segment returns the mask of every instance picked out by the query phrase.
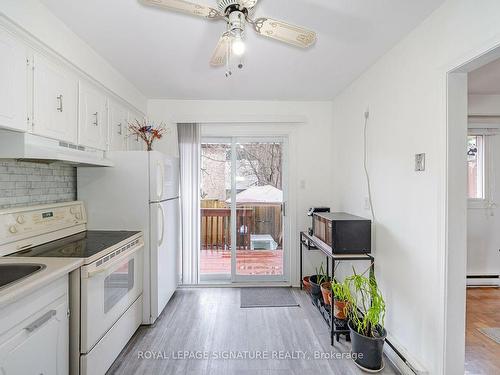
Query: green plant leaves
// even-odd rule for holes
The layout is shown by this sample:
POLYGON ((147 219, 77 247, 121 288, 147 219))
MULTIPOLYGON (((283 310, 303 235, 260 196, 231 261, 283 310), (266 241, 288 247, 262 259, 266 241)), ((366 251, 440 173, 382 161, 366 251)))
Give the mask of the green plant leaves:
POLYGON ((334 280, 332 284, 332 291, 335 299, 339 301, 348 301, 349 299, 349 291, 348 286, 344 283, 340 283, 335 280, 334 280))
POLYGON ((358 333, 368 337, 375 337, 379 336, 378 329, 383 328, 386 308, 385 302, 376 282, 375 276, 371 269, 368 277, 364 276, 366 272, 362 274, 357 274, 353 267, 353 274, 344 280, 342 289, 347 295, 347 300, 349 303, 348 316, 358 333))

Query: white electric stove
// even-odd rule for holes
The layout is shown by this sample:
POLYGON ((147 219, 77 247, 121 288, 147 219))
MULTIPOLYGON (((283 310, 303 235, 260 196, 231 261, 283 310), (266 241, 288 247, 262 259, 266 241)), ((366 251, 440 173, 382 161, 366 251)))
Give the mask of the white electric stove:
POLYGON ((83 259, 83 266, 70 274, 70 374, 105 374, 122 349, 141 323, 142 319, 142 307, 144 247, 143 232, 123 231, 87 231, 87 217, 83 203, 77 201, 66 203, 0 210, 0 256, 33 257, 67 257, 83 259))

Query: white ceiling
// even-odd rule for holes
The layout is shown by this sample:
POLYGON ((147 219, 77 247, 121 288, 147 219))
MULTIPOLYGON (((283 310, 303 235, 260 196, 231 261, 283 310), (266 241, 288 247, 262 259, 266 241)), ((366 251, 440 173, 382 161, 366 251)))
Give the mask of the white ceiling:
MULTIPOLYGON (((210 68, 209 59, 220 35, 226 29, 223 22, 212 21, 144 6, 136 0, 41 0, 50 10, 107 60, 149 98, 205 99, 290 100, 312 100, 331 99, 440 5, 442 0, 260 0, 254 15, 272 17, 314 29, 318 34, 318 42, 309 50, 301 50, 258 36, 248 27, 246 65, 243 71, 237 71, 229 80, 224 77, 224 68, 210 68)), ((217 0, 191 0, 215 6, 217 0)))
POLYGON ((500 58, 485 65, 480 68, 469 73, 469 94, 495 95, 500 95, 500 58))

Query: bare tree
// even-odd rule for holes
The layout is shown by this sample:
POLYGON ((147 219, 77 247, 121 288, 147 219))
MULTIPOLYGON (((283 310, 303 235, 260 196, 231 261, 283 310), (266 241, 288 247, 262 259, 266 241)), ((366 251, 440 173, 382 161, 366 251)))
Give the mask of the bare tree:
POLYGON ((282 146, 278 143, 251 143, 249 144, 243 144, 237 148, 237 157, 240 162, 238 173, 245 177, 254 177, 258 186, 271 185, 279 189, 282 189, 282 146))
MULTIPOLYGON (((238 164, 237 169, 237 175, 245 178, 244 188, 257 185, 258 186, 270 185, 282 190, 282 146, 278 143, 246 143, 236 146, 236 155, 238 164)), ((231 158, 231 149, 229 145, 219 144, 202 144, 201 162, 202 184, 202 189, 201 194, 202 198, 209 198, 223 200, 227 194, 226 189, 226 182, 229 178, 231 158)))

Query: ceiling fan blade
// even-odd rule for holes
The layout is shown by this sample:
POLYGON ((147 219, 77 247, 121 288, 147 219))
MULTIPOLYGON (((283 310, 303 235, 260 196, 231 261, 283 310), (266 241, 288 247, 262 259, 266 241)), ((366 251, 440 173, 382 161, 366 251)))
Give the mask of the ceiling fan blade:
POLYGON ((230 40, 230 36, 228 32, 225 32, 220 38, 212 56, 210 61, 210 65, 216 67, 225 65, 227 60, 228 50, 230 40))
POLYGON ((280 41, 289 44, 299 47, 305 48, 309 47, 315 43, 317 38, 315 32, 308 30, 304 28, 281 21, 268 18, 259 18, 251 22, 254 28, 257 33, 280 41))
POLYGON ((257 1, 258 0, 238 0, 238 3, 242 6, 248 9, 250 9, 254 7, 256 5, 257 1))
POLYGON ((142 0, 142 2, 148 5, 159 7, 164 9, 176 11, 196 16, 203 17, 209 19, 222 19, 223 15, 215 9, 205 5, 202 5, 182 0, 142 0))

